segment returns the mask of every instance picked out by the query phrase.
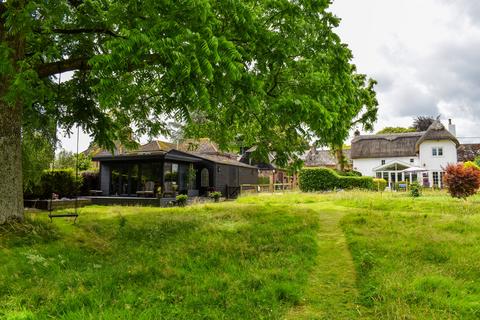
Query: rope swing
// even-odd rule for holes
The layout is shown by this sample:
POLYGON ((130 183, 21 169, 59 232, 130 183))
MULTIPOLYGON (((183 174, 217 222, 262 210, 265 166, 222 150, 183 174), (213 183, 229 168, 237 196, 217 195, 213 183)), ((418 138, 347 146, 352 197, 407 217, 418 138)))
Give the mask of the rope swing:
MULTIPOLYGON (((78 188, 76 188, 75 193, 75 199, 74 210, 73 212, 69 212, 58 214, 54 214, 52 205, 53 201, 53 192, 52 192, 50 201, 49 212, 48 216, 51 222, 53 221, 53 218, 66 217, 74 217, 74 225, 78 217, 78 188)), ((81 126, 77 125, 76 149, 75 172, 75 182, 76 184, 79 178, 78 173, 79 155, 79 139, 80 127, 81 126)), ((58 79, 58 85, 57 98, 59 95, 61 79, 61 72, 58 79)), ((54 155, 52 165, 52 173, 54 172, 55 156, 56 145, 54 148, 54 155)))

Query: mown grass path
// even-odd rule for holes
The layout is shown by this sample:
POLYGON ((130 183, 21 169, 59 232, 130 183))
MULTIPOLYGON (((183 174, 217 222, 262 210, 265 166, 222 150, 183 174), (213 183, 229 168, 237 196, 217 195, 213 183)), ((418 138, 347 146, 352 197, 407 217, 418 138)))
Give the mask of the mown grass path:
POLYGON ((300 205, 315 211, 320 224, 320 228, 317 236, 318 238, 319 253, 314 271, 310 275, 302 305, 291 309, 285 319, 353 319, 362 318, 366 312, 362 306, 356 303, 358 299, 358 292, 356 286, 356 274, 352 258, 343 232, 340 225, 340 221, 345 214, 344 208, 338 208, 331 206, 319 208, 314 204, 300 205))

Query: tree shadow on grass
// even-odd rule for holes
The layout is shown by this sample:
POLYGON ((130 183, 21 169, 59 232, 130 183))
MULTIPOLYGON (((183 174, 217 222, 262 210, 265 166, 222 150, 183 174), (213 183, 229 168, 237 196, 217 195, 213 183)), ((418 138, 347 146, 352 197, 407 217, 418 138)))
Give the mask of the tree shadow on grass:
POLYGON ((47 243, 58 240, 60 236, 58 229, 52 224, 45 221, 34 220, 27 217, 24 221, 11 220, 3 225, 0 225, 0 248, 4 247, 9 248, 23 246, 29 246, 41 243, 47 243))

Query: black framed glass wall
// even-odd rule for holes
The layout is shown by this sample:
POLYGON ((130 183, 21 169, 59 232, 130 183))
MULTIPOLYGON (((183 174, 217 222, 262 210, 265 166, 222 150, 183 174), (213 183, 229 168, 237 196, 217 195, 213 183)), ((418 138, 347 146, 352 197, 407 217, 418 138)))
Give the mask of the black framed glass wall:
POLYGON ((187 191, 189 184, 189 170, 190 164, 182 163, 164 162, 164 187, 166 192, 176 191, 183 192, 187 191))
POLYGON ((131 162, 129 163, 112 163, 110 166, 110 194, 120 196, 136 196, 138 191, 146 191, 146 188, 154 188, 150 191, 155 191, 158 186, 161 186, 162 170, 162 162, 131 162))

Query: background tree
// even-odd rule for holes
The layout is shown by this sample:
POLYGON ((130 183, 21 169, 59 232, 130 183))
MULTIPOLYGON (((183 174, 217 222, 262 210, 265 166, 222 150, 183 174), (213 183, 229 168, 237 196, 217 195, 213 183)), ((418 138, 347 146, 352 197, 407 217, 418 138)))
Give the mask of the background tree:
POLYGON ((22 165, 24 174, 23 175, 23 193, 31 193, 36 185, 38 185, 43 172, 50 167, 54 156, 54 147, 55 141, 50 140, 45 138, 45 136, 38 132, 23 132, 22 151, 22 165))
POLYGON ((377 134, 383 134, 400 133, 405 133, 418 131, 414 128, 396 127, 386 127, 376 133, 377 134))
POLYGON ((72 152, 67 151, 63 149, 55 156, 54 168, 59 169, 69 169, 67 168, 75 169, 77 166, 79 171, 85 171, 90 169, 92 165, 91 157, 88 156, 82 153, 78 153, 78 163, 77 160, 77 154, 72 152))
POLYGON ((412 126, 415 130, 419 132, 426 131, 430 126, 436 119, 434 117, 430 116, 419 116, 415 118, 412 126))
POLYGON ((77 125, 93 137, 98 146, 113 148, 116 141, 128 146, 141 135, 148 134, 154 136, 167 133, 167 120, 184 121, 197 136, 209 136, 222 146, 229 144, 241 132, 247 144, 258 145, 260 154, 275 152, 278 163, 286 163, 291 156, 306 149, 307 142, 313 135, 335 144, 347 136, 351 121, 364 106, 373 103, 373 90, 365 76, 357 74, 350 62, 352 54, 332 30, 340 21, 327 11, 329 2, 308 0, 298 2, 279 0, 266 1, 192 0, 166 2, 154 0, 135 1, 65 0, 42 1, 38 0, 0 0, 0 150, 0 224, 10 217, 21 217, 23 212, 21 150, 22 132, 41 128, 41 118, 52 119, 67 132, 77 125), (191 112, 200 113, 202 121, 193 124, 191 112), (69 76, 59 77, 69 71, 69 76))

